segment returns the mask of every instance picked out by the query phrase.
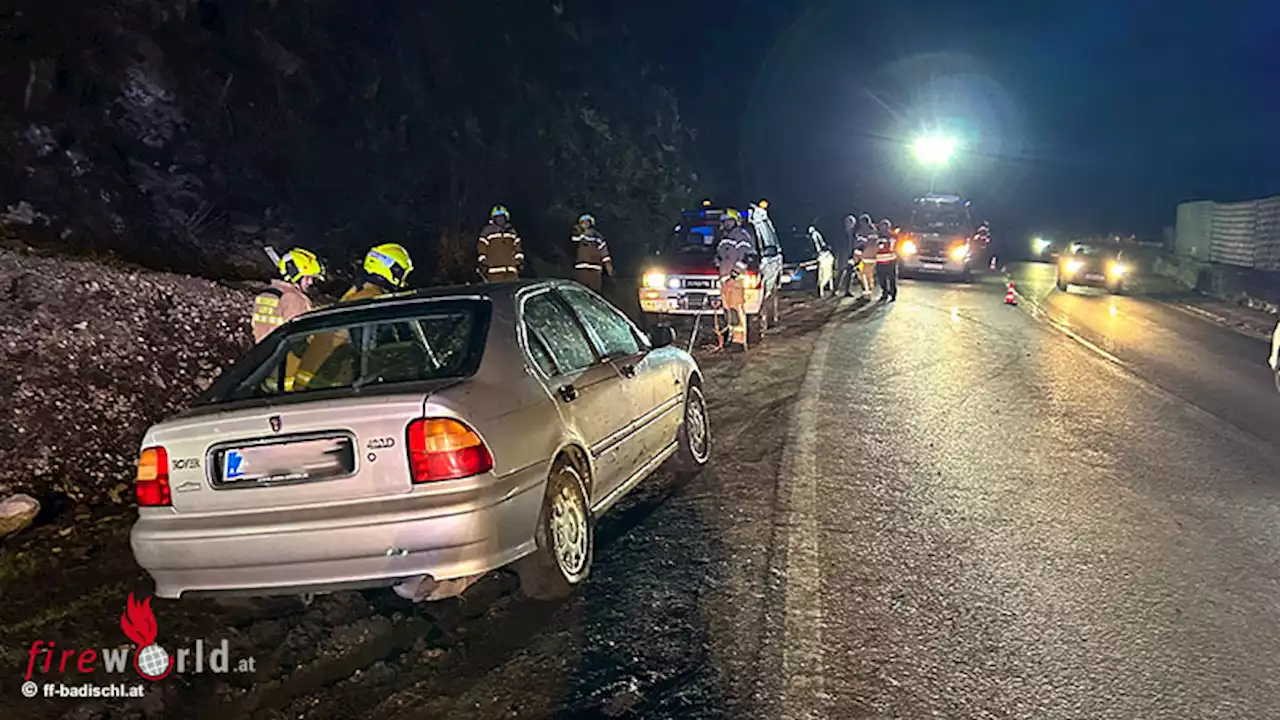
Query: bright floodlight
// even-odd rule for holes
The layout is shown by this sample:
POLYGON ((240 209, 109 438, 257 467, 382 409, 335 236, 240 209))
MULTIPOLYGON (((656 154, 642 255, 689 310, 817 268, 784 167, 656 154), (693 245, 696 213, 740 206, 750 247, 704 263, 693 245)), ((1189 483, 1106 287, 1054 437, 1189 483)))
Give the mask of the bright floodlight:
POLYGON ((942 166, 948 163, 956 148, 956 142, 954 138, 942 136, 922 136, 915 141, 912 147, 913 154, 923 164, 930 166, 942 166))

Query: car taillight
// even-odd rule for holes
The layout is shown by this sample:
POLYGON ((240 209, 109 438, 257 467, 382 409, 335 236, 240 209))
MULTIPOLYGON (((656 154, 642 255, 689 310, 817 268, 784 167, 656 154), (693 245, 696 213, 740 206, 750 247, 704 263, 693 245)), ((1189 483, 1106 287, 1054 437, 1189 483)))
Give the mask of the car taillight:
POLYGON ((446 418, 424 418, 413 421, 408 428, 408 447, 410 466, 413 482, 420 483, 463 478, 487 472, 493 468, 492 456, 478 435, 467 425, 457 420, 446 418))
POLYGON ((754 272, 747 272, 744 276, 743 284, 745 289, 758 289, 760 286, 760 281, 761 279, 759 274, 754 272))
POLYGON ((136 495, 139 506, 171 506, 171 497, 167 451, 162 447, 151 447, 143 449, 138 460, 136 480, 136 495))

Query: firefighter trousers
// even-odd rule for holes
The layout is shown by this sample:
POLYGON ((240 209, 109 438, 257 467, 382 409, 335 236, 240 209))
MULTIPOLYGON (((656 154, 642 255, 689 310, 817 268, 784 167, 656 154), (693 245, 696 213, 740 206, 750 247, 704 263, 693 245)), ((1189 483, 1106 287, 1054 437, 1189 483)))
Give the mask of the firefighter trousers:
POLYGON ((487 278, 487 282, 492 283, 496 283, 510 281, 519 279, 519 272, 508 270, 501 270, 487 271, 481 267, 480 272, 483 277, 487 278))
POLYGON ((875 271, 877 282, 883 294, 882 297, 886 299, 896 299, 897 291, 898 270, 896 261, 889 263, 880 263, 876 264, 875 271))
POLYGON ((579 283, 597 292, 601 292, 602 288, 602 273, 600 270, 583 268, 577 268, 574 272, 574 279, 579 283))

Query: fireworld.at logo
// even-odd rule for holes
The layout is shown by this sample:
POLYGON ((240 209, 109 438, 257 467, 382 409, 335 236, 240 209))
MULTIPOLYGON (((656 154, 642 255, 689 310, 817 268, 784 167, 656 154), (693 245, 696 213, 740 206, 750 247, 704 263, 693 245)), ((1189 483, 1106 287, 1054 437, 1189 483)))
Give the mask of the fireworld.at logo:
POLYGON ((206 644, 203 639, 196 639, 194 646, 178 648, 173 654, 157 643, 158 624, 151 606, 151 596, 138 601, 131 592, 120 618, 120 626, 126 637, 136 645, 132 648, 77 649, 60 647, 54 641, 38 640, 31 644, 25 680, 31 680, 33 675, 68 674, 90 675, 94 673, 123 674, 128 667, 131 653, 133 669, 143 678, 154 682, 163 679, 173 672, 202 674, 206 672, 221 674, 256 672, 256 657, 241 657, 233 666, 230 656, 229 640, 223 639, 216 644, 206 644))

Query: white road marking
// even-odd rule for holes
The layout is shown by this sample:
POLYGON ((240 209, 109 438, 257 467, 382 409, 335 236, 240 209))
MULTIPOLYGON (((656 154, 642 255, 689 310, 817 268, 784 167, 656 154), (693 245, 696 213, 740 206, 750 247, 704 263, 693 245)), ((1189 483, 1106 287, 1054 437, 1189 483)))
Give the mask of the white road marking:
POLYGON ((819 454, 817 431, 823 375, 829 350, 832 323, 819 334, 793 417, 793 427, 783 459, 780 476, 784 485, 780 494, 786 501, 786 509, 780 520, 786 531, 785 545, 786 549, 782 673, 780 715, 784 720, 824 718, 824 669, 822 646, 822 608, 818 521, 818 470, 816 460, 819 454))
POLYGON ((1030 310, 1031 314, 1044 321, 1084 347, 1092 351, 1107 360, 1123 368, 1129 369, 1127 364, 1116 356, 1076 333, 1064 324, 1051 317, 1038 303, 1019 292, 1015 288, 1015 292, 1030 310))

